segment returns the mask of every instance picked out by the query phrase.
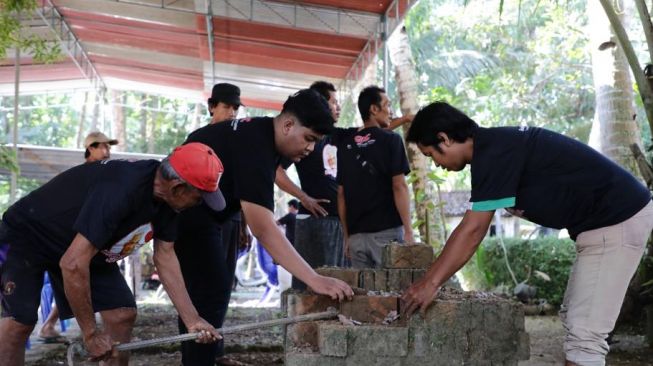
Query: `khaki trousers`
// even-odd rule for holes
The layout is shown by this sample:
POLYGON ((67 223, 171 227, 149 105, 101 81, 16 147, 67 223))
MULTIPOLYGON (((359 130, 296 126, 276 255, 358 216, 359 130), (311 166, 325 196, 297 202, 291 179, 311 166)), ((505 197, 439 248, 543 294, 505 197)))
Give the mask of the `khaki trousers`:
POLYGON ((583 232, 576 239, 577 256, 571 272, 560 314, 566 333, 564 348, 567 360, 583 366, 605 366, 605 357, 609 350, 606 340, 608 333, 613 330, 628 286, 640 262, 653 226, 653 202, 650 203, 632 217, 619 224, 583 232))

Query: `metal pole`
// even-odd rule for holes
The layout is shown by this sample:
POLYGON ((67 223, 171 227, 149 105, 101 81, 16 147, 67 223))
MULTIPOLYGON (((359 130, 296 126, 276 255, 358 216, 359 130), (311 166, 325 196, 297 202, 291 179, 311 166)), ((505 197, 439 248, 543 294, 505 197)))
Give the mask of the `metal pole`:
POLYGON ((214 47, 214 41, 213 26, 212 22, 213 18, 212 4, 212 0, 207 0, 207 13, 206 17, 208 41, 209 52, 209 56, 211 65, 211 88, 215 83, 215 70, 214 47))
POLYGON ((383 43, 383 86, 386 91, 388 91, 389 75, 389 64, 388 66, 389 58, 389 49, 387 44, 388 38, 388 23, 387 16, 383 15, 381 20, 381 24, 382 30, 381 35, 383 43))

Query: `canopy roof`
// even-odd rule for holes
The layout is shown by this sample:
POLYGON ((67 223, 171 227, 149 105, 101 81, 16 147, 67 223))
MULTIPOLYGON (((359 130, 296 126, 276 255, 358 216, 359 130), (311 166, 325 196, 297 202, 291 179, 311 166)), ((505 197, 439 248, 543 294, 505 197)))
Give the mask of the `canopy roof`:
MULTIPOLYGON (((417 0, 209 0, 41 0, 42 7, 36 15, 23 21, 30 33, 61 41, 68 56, 60 62, 48 65, 34 64, 30 55, 21 55, 21 91, 25 93, 81 88, 132 90, 205 99, 215 82, 231 82, 241 87, 244 105, 278 110, 289 94, 317 80, 331 81, 342 89, 351 81, 358 80, 381 46, 386 35, 397 26, 406 12, 417 0)), ((0 61, 0 94, 14 94, 15 53, 10 53, 9 59, 0 61)))

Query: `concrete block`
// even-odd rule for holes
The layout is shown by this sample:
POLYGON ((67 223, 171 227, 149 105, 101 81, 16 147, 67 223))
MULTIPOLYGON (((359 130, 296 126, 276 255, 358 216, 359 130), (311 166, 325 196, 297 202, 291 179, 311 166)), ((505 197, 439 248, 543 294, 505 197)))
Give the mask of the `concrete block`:
POLYGON ((375 270, 371 269, 365 269, 360 271, 359 283, 360 287, 366 290, 371 291, 375 291, 375 270))
POLYGON ((301 322, 299 323, 291 324, 286 327, 285 336, 285 346, 286 350, 299 349, 297 348, 309 349, 315 352, 318 350, 318 322, 301 322))
POLYGON ((385 246, 382 255, 382 267, 389 269, 427 269, 434 260, 434 252, 431 246, 420 244, 410 245, 390 244, 385 246))
POLYGON ((368 355, 378 357, 390 356, 393 357, 400 357, 408 355, 408 328, 404 327, 382 326, 358 326, 349 328, 347 351, 348 355, 368 355))
POLYGON ((351 301, 341 303, 340 313, 345 316, 364 323, 381 323, 391 311, 398 311, 399 296, 361 296, 355 295, 351 301))
POLYGON ((411 269, 388 269, 387 272, 388 279, 387 280, 387 291, 402 291, 408 288, 412 283, 412 278, 413 274, 411 269))
POLYGON ((285 360, 284 365, 287 366, 345 366, 346 364, 345 359, 336 357, 323 356, 318 353, 290 352, 285 353, 285 360))
POLYGON ((352 287, 361 287, 359 283, 359 278, 360 270, 351 268, 329 267, 321 267, 316 269, 317 273, 322 275, 339 279, 343 281, 352 287))
POLYGON ((297 292, 288 292, 286 295, 286 310, 287 316, 293 316, 325 311, 330 307, 339 308, 339 303, 337 300, 333 300, 328 296, 305 293, 297 292))
POLYGON ((318 328, 318 346, 320 354, 325 356, 342 357, 347 357, 347 339, 348 327, 337 323, 323 323, 318 328))
POLYGON ((376 366, 402 366, 402 358, 400 357, 377 357, 375 363, 376 366))
POLYGON ((520 331, 518 337, 518 345, 515 359, 519 360, 528 360, 530 357, 530 338, 528 333, 524 331, 520 331))

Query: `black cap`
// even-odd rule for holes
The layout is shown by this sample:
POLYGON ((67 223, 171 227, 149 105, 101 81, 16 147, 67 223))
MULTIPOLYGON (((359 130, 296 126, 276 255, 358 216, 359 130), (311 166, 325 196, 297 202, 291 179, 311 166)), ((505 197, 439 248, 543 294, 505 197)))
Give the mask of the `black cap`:
POLYGON ((235 85, 227 83, 220 83, 213 86, 211 98, 207 99, 209 104, 216 104, 220 102, 231 105, 235 105, 240 106, 242 105, 240 98, 240 89, 235 85))

